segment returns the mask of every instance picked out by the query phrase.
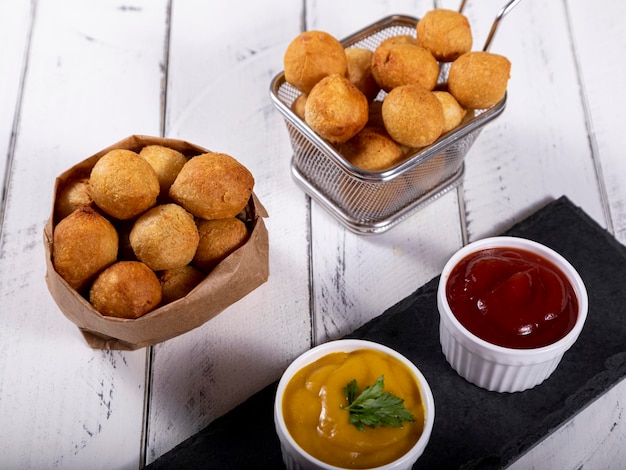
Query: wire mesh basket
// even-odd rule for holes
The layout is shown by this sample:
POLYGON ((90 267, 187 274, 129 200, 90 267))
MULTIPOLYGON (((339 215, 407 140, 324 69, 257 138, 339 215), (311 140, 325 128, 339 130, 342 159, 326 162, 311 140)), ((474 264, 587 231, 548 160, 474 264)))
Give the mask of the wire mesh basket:
MULTIPOLYGON (((506 96, 497 104, 484 110, 469 110, 461 125, 444 135, 428 147, 412 150, 407 154, 402 162, 384 171, 367 171, 356 167, 340 154, 334 146, 314 132, 290 107, 302 92, 285 81, 284 72, 280 72, 272 81, 270 91, 272 102, 284 117, 293 150, 291 169, 294 180, 310 196, 318 202, 349 229, 356 233, 371 234, 384 232, 460 183, 464 173, 464 158, 481 131, 483 126, 501 114, 506 104, 506 96)), ((391 15, 357 32, 341 41, 344 48, 359 47, 374 51, 382 41, 393 36, 406 35, 415 35, 418 19, 409 16, 391 15)), ((442 64, 438 82, 443 85, 447 80, 448 64, 442 64)), ((382 90, 374 101, 383 101, 385 94, 382 90)))

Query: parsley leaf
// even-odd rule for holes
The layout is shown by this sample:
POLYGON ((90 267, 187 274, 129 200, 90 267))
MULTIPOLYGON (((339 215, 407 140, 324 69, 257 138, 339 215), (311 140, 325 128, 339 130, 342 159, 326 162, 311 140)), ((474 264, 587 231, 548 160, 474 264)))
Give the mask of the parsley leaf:
POLYGON ((364 430, 366 425, 374 429, 379 426, 398 427, 402 427, 404 422, 411 422, 415 421, 414 416, 403 406, 404 400, 388 392, 383 392, 384 386, 384 376, 381 375, 372 386, 367 386, 359 395, 359 390, 355 378, 343 389, 348 401, 348 406, 344 407, 350 414, 350 422, 360 430, 364 430))

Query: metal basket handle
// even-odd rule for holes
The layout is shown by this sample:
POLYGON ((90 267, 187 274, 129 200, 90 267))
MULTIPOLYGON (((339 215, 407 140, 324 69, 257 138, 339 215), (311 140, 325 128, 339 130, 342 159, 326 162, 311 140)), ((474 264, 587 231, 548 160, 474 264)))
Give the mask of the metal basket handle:
MULTIPOLYGON (((492 41, 500 22, 506 14, 512 10, 521 0, 510 0, 498 13, 493 23, 490 31, 486 41, 483 47, 483 51, 488 51, 492 41)), ((467 0, 461 0, 458 12, 462 13, 465 7, 467 0)), ((439 0, 435 0, 434 5, 435 8, 440 8, 439 0)))
MULTIPOLYGON (((511 0, 508 4, 503 7, 498 13, 493 23, 490 31, 485 43, 483 47, 483 51, 488 51, 495 34, 500 22, 504 16, 514 8, 521 0, 511 0)), ((466 1, 462 0, 462 7, 466 1)))

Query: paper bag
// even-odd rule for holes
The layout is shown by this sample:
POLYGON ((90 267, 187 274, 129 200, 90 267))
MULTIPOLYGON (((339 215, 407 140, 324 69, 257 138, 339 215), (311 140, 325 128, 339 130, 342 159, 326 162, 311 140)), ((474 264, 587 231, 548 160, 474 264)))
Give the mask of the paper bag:
POLYGON ((56 222, 54 210, 57 194, 67 181, 77 175, 87 175, 98 159, 113 149, 125 149, 137 152, 146 145, 161 145, 175 149, 189 157, 205 153, 209 150, 181 140, 134 135, 107 148, 81 162, 57 177, 56 181, 51 215, 44 229, 44 242, 47 268, 46 281, 49 291, 63 314, 79 328, 89 345, 95 349, 135 350, 165 341, 202 325, 267 281, 269 274, 269 245, 268 234, 263 218, 268 216, 264 207, 253 193, 244 212, 247 225, 251 228, 247 242, 221 262, 185 297, 158 308, 136 319, 124 319, 105 316, 96 311, 87 300, 75 290, 55 271, 52 258, 53 229, 56 222))

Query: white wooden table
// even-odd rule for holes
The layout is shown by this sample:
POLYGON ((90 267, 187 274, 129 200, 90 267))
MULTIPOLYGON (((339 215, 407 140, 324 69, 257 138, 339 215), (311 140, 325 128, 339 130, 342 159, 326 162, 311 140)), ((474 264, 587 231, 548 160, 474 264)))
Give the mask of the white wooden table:
MULTIPOLYGON (((269 101, 269 82, 281 69, 285 46, 303 29, 321 29, 341 38, 391 12, 420 16, 433 7, 433 1, 409 0, 232 0, 228 2, 197 0, 136 0, 128 4, 103 0, 0 0, 0 295, 0 468, 137 469, 157 458, 277 378, 290 361, 313 344, 344 335, 398 302, 439 273, 448 257, 466 242, 503 231, 550 200, 565 195, 626 244, 626 135, 623 124, 626 66, 622 58, 626 43, 623 26, 626 4, 614 1, 524 0, 504 19, 490 50, 507 55, 513 64, 507 109, 501 117, 486 127, 467 157, 465 183, 383 235, 364 237, 350 233, 296 187, 290 176, 291 148, 282 118, 269 101), (95 152, 132 134, 166 135, 233 155, 250 169, 256 178, 255 191, 269 212, 270 278, 267 283, 199 329, 154 347, 131 352, 90 350, 76 327, 61 314, 46 288, 42 229, 49 215, 55 176, 95 152)), ((626 468, 626 381, 620 383, 515 463, 512 468, 626 468)), ((473 26, 475 44, 480 48, 504 0, 470 1, 464 10, 473 26)), ((455 9, 459 3, 446 1, 442 5, 455 9)))

